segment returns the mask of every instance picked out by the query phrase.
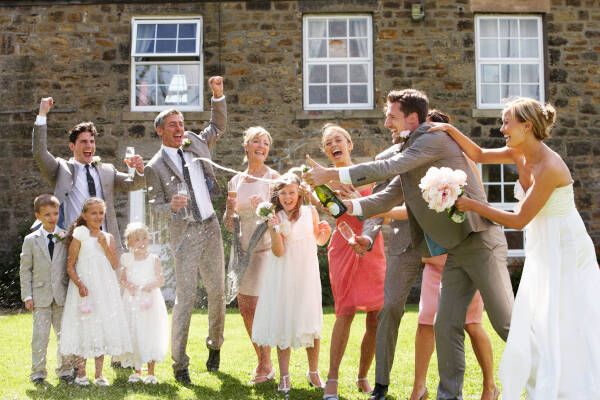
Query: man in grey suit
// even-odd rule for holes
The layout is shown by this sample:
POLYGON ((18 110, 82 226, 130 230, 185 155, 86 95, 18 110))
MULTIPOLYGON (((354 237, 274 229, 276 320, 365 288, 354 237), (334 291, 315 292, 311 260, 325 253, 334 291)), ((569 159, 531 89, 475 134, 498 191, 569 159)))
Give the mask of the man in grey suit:
MULTIPOLYGON (((392 368, 400 323, 405 311, 406 300, 423 265, 420 255, 411 245, 408 221, 404 220, 391 220, 390 225, 390 233, 387 244, 386 272, 384 290, 384 305, 378 314, 378 324, 376 338, 376 355, 375 386, 371 399, 376 400, 383 399, 387 392, 390 381, 390 373, 392 368)), ((356 238, 356 243, 353 247, 359 255, 369 251, 383 224, 383 218, 370 218, 363 223, 362 235, 356 238)), ((393 130, 392 135, 394 144, 376 156, 374 160, 382 160, 390 158, 401 151, 404 141, 399 132, 393 130)), ((381 192, 390 184, 391 178, 374 185, 373 193, 381 192)), ((404 203, 403 194, 395 199, 396 205, 404 203)), ((400 180, 395 180, 394 184, 401 185, 400 180)))
POLYGON ((61 202, 58 226, 66 230, 80 214, 83 202, 91 197, 100 197, 106 202, 106 218, 102 229, 110 233, 114 236, 119 254, 123 253, 123 249, 114 206, 113 192, 125 192, 138 190, 144 188, 145 184, 143 173, 143 160, 141 156, 135 155, 126 162, 137 171, 133 179, 127 179, 129 175, 117 171, 112 164, 100 162, 99 158, 95 157, 97 132, 92 122, 83 122, 75 126, 69 133, 69 147, 73 154, 73 158, 66 160, 59 157, 55 157, 47 150, 47 115, 54 103, 52 97, 41 99, 39 113, 36 119, 33 132, 33 156, 43 175, 54 187, 54 194, 61 202))
POLYGON ((386 211, 393 207, 402 189, 407 208, 412 244, 425 256, 430 256, 430 250, 444 248, 448 255, 442 278, 442 285, 436 320, 434 325, 440 378, 436 399, 462 399, 462 388, 465 368, 464 351, 464 326, 466 312, 476 290, 480 291, 493 327, 503 340, 507 338, 514 299, 506 264, 507 246, 504 235, 500 227, 472 212, 467 212, 467 220, 458 224, 449 219, 446 213, 438 213, 430 209, 422 197, 418 184, 430 167, 446 167, 463 170, 467 176, 465 191, 471 198, 486 202, 485 196, 474 173, 459 147, 446 133, 439 131, 428 132, 430 126, 425 123, 428 109, 428 100, 424 93, 411 89, 392 91, 387 95, 386 127, 399 132, 408 129, 410 133, 405 149, 391 158, 339 169, 331 168, 327 169, 315 164, 305 177, 310 185, 319 185, 332 180, 359 185, 400 175, 402 186, 392 184, 382 192, 360 199, 353 200, 349 205, 349 212, 367 217, 386 211))
POLYGON ((209 125, 199 134, 184 130, 183 114, 174 109, 165 110, 155 118, 155 128, 162 141, 161 149, 155 154, 145 169, 150 204, 159 219, 168 221, 170 237, 170 246, 175 258, 176 290, 176 301, 173 309, 171 347, 174 374, 177 381, 191 384, 189 373, 189 357, 186 352, 190 323, 198 288, 198 274, 200 274, 207 292, 208 304, 209 332, 206 339, 209 355, 206 366, 209 371, 218 371, 220 359, 220 348, 224 340, 223 335, 225 315, 224 290, 224 259, 220 227, 212 205, 212 199, 220 194, 212 166, 198 157, 210 159, 210 149, 225 132, 227 118, 225 97, 223 93, 223 78, 211 77, 209 81, 213 96, 211 102, 211 119, 209 125), (186 186, 189 197, 178 193, 178 186, 186 186))

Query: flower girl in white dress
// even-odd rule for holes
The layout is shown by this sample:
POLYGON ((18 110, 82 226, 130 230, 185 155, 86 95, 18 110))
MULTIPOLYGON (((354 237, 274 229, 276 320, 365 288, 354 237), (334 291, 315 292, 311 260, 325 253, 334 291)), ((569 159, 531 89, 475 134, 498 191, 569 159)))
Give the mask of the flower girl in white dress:
POLYGON ((118 257, 113 236, 101 231, 105 215, 105 203, 101 198, 91 197, 83 203, 82 213, 73 224, 66 239, 68 248, 67 273, 70 279, 63 315, 60 349, 62 354, 73 354, 77 356, 77 376, 74 382, 79 385, 90 385, 86 375, 86 358, 95 358, 95 383, 100 386, 107 386, 108 382, 102 373, 104 355, 119 356, 132 350, 127 323, 120 294, 120 290, 115 271, 118 266, 118 257))
POLYGON ((159 383, 154 372, 155 362, 162 362, 167 352, 169 340, 169 324, 167 311, 164 300, 160 290, 164 283, 162 272, 161 263, 157 256, 148 252, 148 247, 150 243, 150 235, 147 227, 141 223, 130 223, 127 227, 125 233, 126 242, 130 252, 121 256, 122 273, 121 277, 122 285, 125 289, 122 297, 130 331, 133 353, 121 358, 122 365, 126 367, 135 367, 135 372, 129 376, 128 382, 137 382, 141 380, 141 367, 145 362, 148 366, 148 374, 144 380, 147 385, 159 383))
POLYGON ((283 175, 283 182, 277 183, 272 189, 271 200, 276 212, 268 221, 272 250, 267 263, 266 270, 255 313, 252 334, 252 340, 259 346, 277 346, 277 350, 280 378, 278 390, 286 393, 290 390, 289 367, 291 348, 305 347, 307 352, 309 371, 306 376, 313 387, 324 387, 318 372, 318 360, 322 321, 321 289, 319 268, 317 256, 317 245, 325 245, 331 233, 331 228, 326 221, 320 221, 315 209, 309 206, 302 206, 302 198, 300 194, 300 179, 295 175, 283 175))

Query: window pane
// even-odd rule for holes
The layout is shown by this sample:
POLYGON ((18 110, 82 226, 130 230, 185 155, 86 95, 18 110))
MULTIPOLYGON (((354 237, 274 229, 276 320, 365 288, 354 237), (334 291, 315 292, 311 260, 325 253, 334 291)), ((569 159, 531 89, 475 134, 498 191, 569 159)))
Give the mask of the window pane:
POLYGON ((350 47, 350 52, 349 56, 352 57, 367 57, 368 55, 368 44, 367 39, 352 39, 349 41, 350 47))
POLYGON ((335 19, 337 20, 329 20, 329 37, 346 37, 347 35, 347 31, 346 29, 347 25, 347 21, 346 19, 340 20, 335 19))
POLYGON ((351 86, 350 87, 350 103, 367 103, 368 101, 368 94, 367 96, 368 86, 366 85, 353 85, 351 86))
POLYGON ((366 37, 367 35, 367 20, 365 19, 350 19, 349 24, 349 36, 352 37, 366 37))
POLYGON ((515 64, 505 64, 501 66, 501 82, 506 83, 519 83, 519 65, 515 64))
POLYGON ((504 182, 516 182, 518 179, 518 172, 517 167, 513 164, 505 164, 503 165, 504 169, 504 182))
POLYGON ((521 45, 521 57, 528 58, 537 58, 538 56, 538 39, 521 39, 520 43, 521 45))
POLYGON ((518 57, 518 41, 514 39, 501 39, 500 42, 500 57, 514 58, 518 57))
POLYGON ((341 57, 347 57, 347 40, 343 40, 335 39, 329 41, 329 56, 330 58, 341 57))
POLYGON ((136 52, 141 53, 154 53, 154 47, 155 41, 153 40, 137 40, 136 43, 136 52))
POLYGON ((505 231, 506 240, 507 240, 508 249, 523 249, 524 247, 524 243, 523 232, 521 231, 505 231))
POLYGON ((482 180, 487 183, 492 182, 501 182, 501 165, 497 164, 483 164, 482 167, 482 180))
POLYGON ((169 85, 174 75, 178 74, 178 65, 158 65, 158 85, 169 85))
POLYGON ((191 39, 187 39, 185 40, 179 40, 178 43, 178 47, 177 52, 180 53, 191 53, 195 52, 195 47, 196 43, 195 39, 189 40, 191 39))
POLYGON ((500 97, 499 88, 497 84, 481 84, 481 103, 491 103, 495 104, 500 103, 500 97))
POLYGON ((536 19, 521 19, 520 22, 520 36, 523 37, 538 37, 538 20, 536 19))
POLYGON ((326 20, 322 19, 317 19, 319 20, 309 20, 308 25, 308 37, 317 37, 319 38, 326 37, 326 20))
POLYGON ((136 105, 141 106, 151 106, 156 105, 156 91, 155 86, 141 85, 136 87, 136 105))
POLYGON ((539 82, 539 66, 536 64, 522 64, 521 67, 521 82, 530 83, 535 83, 539 82))
POLYGON ((156 43, 156 53, 175 53, 176 51, 176 40, 157 40, 156 43))
POLYGON ((157 105, 168 105, 165 101, 166 96, 167 98, 168 92, 168 86, 164 85, 162 86, 158 86, 157 95, 157 105))
POLYGON ((329 83, 347 83, 347 76, 348 66, 345 64, 341 65, 329 65, 329 83))
POLYGON ((197 85, 193 85, 188 88, 187 95, 187 103, 183 103, 181 104, 194 105, 199 105, 200 101, 200 97, 199 86, 197 85))
POLYGON ((308 67, 309 73, 309 83, 326 83, 327 81, 327 66, 325 65, 311 65, 308 67))
POLYGON ((142 65, 140 66, 136 66, 136 85, 152 85, 156 84, 156 65, 142 65))
POLYGON ((499 203, 502 201, 501 196, 501 186, 499 185, 484 185, 485 188, 486 186, 486 190, 488 201, 488 202, 493 203, 499 203))
POLYGON ((518 19, 500 19, 499 21, 500 33, 499 37, 518 37, 518 19))
POLYGON ((188 86, 189 85, 197 85, 200 83, 199 78, 200 70, 199 65, 180 65, 179 68, 179 73, 184 74, 186 78, 188 86))
POLYGON ((482 58, 488 57, 492 57, 493 58, 498 57, 498 43, 497 39, 481 39, 480 42, 480 53, 482 58))
POLYGON ((196 38, 196 24, 179 24, 179 38, 196 38))
POLYGON ((506 203, 517 202, 517 201, 514 197, 514 184, 505 184, 504 189, 504 202, 506 203))
POLYGON ((157 38, 176 38, 177 36, 177 24, 158 24, 157 29, 157 38))
POLYGON ((521 89, 522 91, 522 96, 526 97, 530 97, 536 99, 536 100, 540 100, 540 94, 539 85, 537 84, 535 85, 522 85, 521 89))
POLYGON ((520 86, 517 84, 513 85, 501 85, 501 99, 505 99, 513 97, 521 95, 520 94, 520 86))
POLYGON ((357 83, 365 83, 368 81, 367 76, 368 65, 366 64, 351 64, 350 67, 350 82, 357 83))
POLYGON ((498 32, 497 21, 496 19, 481 19, 479 20, 480 36, 483 37, 496 37, 498 36, 498 32))
POLYGON ((326 104, 327 102, 327 87, 325 86, 318 86, 310 85, 309 88, 309 104, 326 104))
POLYGON ((330 104, 348 104, 348 87, 345 85, 336 85, 329 87, 330 100, 330 104))
POLYGON ((137 27, 137 39, 147 39, 154 38, 155 34, 156 24, 138 24, 137 27))
POLYGON ((499 81, 499 66, 497 65, 493 65, 485 64, 481 66, 481 71, 482 75, 481 80, 482 83, 498 83, 499 81))
POLYGON ((309 57, 312 58, 323 58, 327 57, 327 53, 326 40, 316 40, 312 39, 308 41, 308 49, 309 57))

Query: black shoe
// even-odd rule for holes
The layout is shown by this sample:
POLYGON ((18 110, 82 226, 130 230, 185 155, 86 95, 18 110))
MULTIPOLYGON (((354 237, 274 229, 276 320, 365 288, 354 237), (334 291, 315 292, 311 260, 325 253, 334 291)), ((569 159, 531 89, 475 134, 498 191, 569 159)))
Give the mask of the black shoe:
POLYGON ((220 362, 220 350, 210 349, 209 350, 209 355, 208 359, 206 363, 207 370, 210 372, 217 372, 219 368, 220 362))
POLYGON ((59 376, 59 380, 62 382, 70 384, 71 383, 74 381, 74 376, 72 375, 62 375, 64 376, 59 376))
POLYGON ((191 384, 191 380, 190 378, 188 369, 186 368, 187 369, 183 369, 175 371, 174 370, 175 380, 183 384, 191 384))
POLYGON ((388 390, 388 385, 383 385, 375 382, 375 386, 373 391, 370 397, 369 396, 369 400, 384 400, 386 394, 388 390))
POLYGON ((115 361, 111 361, 110 366, 113 368, 122 369, 124 368, 121 363, 122 362, 115 361))
POLYGON ((45 379, 43 378, 36 378, 31 381, 36 385, 41 385, 45 384, 45 379))

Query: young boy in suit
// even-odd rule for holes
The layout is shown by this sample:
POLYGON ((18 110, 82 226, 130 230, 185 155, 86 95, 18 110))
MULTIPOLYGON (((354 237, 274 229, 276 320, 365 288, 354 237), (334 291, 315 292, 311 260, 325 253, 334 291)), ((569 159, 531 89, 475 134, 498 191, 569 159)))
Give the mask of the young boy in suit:
MULTIPOLYGON (((32 349, 32 371, 29 378, 36 384, 43 384, 47 376, 46 365, 46 356, 51 324, 53 326, 57 341, 57 350, 60 342, 62 313, 67 290, 68 278, 66 271, 67 249, 61 244, 66 232, 57 227, 60 203, 54 195, 44 194, 37 197, 34 201, 35 217, 43 223, 40 228, 25 237, 20 258, 20 275, 21 297, 25 304, 25 308, 33 313, 33 329, 31 345, 32 349)), ((61 381, 68 382, 73 381, 73 372, 72 363, 57 351, 57 366, 56 373, 61 381)))

